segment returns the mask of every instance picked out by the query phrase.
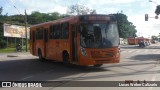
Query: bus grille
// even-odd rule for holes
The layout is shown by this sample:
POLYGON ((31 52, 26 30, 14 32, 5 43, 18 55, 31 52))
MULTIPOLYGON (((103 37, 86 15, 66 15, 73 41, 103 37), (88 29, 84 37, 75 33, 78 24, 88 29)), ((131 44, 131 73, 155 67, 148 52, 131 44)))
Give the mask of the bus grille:
POLYGON ((100 58, 113 58, 114 56, 114 52, 112 51, 91 51, 91 57, 95 59, 100 58))
POLYGON ((110 63, 113 61, 111 60, 106 60, 108 59, 104 60, 95 60, 97 64, 110 63))

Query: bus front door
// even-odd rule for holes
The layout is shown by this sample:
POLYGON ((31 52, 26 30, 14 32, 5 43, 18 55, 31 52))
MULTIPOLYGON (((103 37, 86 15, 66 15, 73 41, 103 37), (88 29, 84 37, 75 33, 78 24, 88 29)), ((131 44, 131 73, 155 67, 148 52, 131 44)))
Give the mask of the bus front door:
POLYGON ((48 29, 44 29, 44 57, 47 57, 47 49, 48 37, 48 29))
POLYGON ((70 62, 75 63, 77 64, 78 62, 78 55, 77 42, 77 25, 72 25, 72 61, 70 62))
POLYGON ((31 41, 32 45, 31 43, 32 47, 31 45, 32 49, 32 54, 35 55, 35 48, 36 50, 35 43, 35 31, 32 31, 31 33, 32 43, 31 41))

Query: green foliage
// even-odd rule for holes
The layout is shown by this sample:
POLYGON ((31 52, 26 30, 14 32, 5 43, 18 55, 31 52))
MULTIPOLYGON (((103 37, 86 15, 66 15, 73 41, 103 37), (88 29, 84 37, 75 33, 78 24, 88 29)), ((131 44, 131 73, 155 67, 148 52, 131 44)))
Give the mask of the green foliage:
POLYGON ((16 52, 16 49, 14 48, 3 48, 5 49, 0 49, 0 53, 7 53, 16 52))
POLYGON ((158 37, 156 36, 151 36, 152 40, 154 40, 158 41, 158 37))
POLYGON ((6 18, 6 17, 2 15, 3 8, 1 6, 0 11, 0 48, 4 48, 6 45, 5 37, 3 35, 3 20, 7 19, 6 18))
POLYGON ((156 15, 159 15, 160 13, 160 5, 157 6, 155 11, 156 15))
MULTIPOLYGON (((24 20, 25 16, 23 15, 15 15, 9 16, 6 14, 7 15, 2 15, 3 9, 4 8, 0 7, 0 48, 5 48, 7 45, 6 46, 7 42, 7 38, 3 36, 3 23, 6 23, 15 25, 19 25, 24 26, 25 24, 24 20)), ((37 11, 32 12, 30 15, 27 15, 27 21, 29 26, 32 25, 41 23, 50 21, 55 20, 66 17, 69 17, 69 15, 65 14, 59 14, 58 12, 48 13, 41 13, 37 11)), ((12 42, 7 44, 11 45, 9 46, 15 46, 15 42, 12 42)), ((25 40, 23 40, 23 43, 26 44, 25 40)), ((8 38, 11 39, 12 41, 12 38, 8 38)))
MULTIPOLYGON (((3 38, 1 38, 0 41, 0 48, 5 48, 7 44, 5 39, 3 38)), ((0 37, 2 37, 1 35, 0 37)))
POLYGON ((92 9, 89 8, 82 5, 74 4, 76 5, 72 5, 69 7, 68 8, 67 14, 72 15, 79 15, 92 14, 96 14, 96 10, 92 9))
POLYGON ((137 28, 132 24, 134 23, 129 22, 126 15, 125 15, 121 13, 116 13, 118 14, 113 14, 117 19, 118 26, 119 32, 120 37, 122 38, 135 37, 136 37, 136 33, 138 31, 134 28, 137 28))
POLYGON ((2 13, 3 9, 4 8, 0 7, 0 16, 2 16, 2 13))
POLYGON ((27 16, 28 20, 28 23, 32 25, 32 24, 36 24, 45 22, 59 19, 63 17, 64 15, 59 14, 58 12, 49 13, 45 14, 47 13, 41 13, 37 11, 35 11, 31 13, 32 14, 27 16))

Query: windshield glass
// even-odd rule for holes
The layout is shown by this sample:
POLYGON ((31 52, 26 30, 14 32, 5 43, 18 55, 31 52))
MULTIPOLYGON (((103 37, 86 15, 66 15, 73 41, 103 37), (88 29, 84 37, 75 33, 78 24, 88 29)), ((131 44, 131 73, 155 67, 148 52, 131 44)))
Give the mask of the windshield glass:
POLYGON ((117 26, 117 24, 113 23, 109 23, 107 24, 84 24, 80 26, 81 34, 81 45, 82 47, 95 48, 107 48, 111 47, 118 46, 119 42, 119 36, 117 26))

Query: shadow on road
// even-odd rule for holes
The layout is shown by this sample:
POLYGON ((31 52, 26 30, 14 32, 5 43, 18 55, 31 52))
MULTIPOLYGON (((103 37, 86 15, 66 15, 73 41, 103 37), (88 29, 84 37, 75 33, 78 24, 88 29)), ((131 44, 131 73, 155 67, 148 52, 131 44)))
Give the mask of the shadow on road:
POLYGON ((130 59, 144 61, 151 60, 151 61, 155 60, 154 61, 158 59, 160 59, 160 54, 146 54, 142 55, 137 55, 130 58, 130 59))
MULTIPOLYGON (((44 62, 40 62, 36 59, 26 59, 22 60, 14 60, 0 61, 0 80, 3 81, 28 81, 42 81, 62 79, 69 80, 79 80, 96 79, 100 78, 117 77, 122 76, 137 75, 153 73, 153 71, 145 71, 154 67, 150 66, 147 66, 149 67, 142 69, 133 71, 132 73, 120 71, 115 73, 116 74, 105 74, 103 73, 101 76, 101 74, 89 76, 86 76, 86 74, 98 72, 102 72, 106 72, 106 73, 111 70, 109 67, 119 67, 119 68, 123 67, 128 68, 128 66, 143 65, 148 64, 154 64, 152 63, 142 63, 136 64, 138 63, 120 64, 114 64, 106 65, 101 68, 88 67, 84 67, 80 66, 72 65, 69 67, 64 66, 62 63, 49 61, 44 62)), ((147 58, 143 60, 145 60, 148 58, 149 58, 148 60, 152 58, 153 60, 153 57, 157 57, 158 55, 146 55, 147 58), (151 58, 149 57, 151 56, 151 58)), ((139 56, 131 57, 135 59, 141 60, 142 56, 141 55, 139 56)))
POLYGON ((63 65, 63 63, 56 62, 50 61, 41 62, 36 59, 26 59, 22 60, 14 60, 0 61, 0 81, 13 80, 13 81, 26 80, 22 78, 33 76, 37 76, 31 79, 29 79, 27 80, 34 81, 42 81, 58 79, 59 78, 68 76, 72 75, 76 75, 80 73, 98 72, 108 71, 108 69, 102 68, 87 67, 81 66, 72 65, 68 66, 63 65))

